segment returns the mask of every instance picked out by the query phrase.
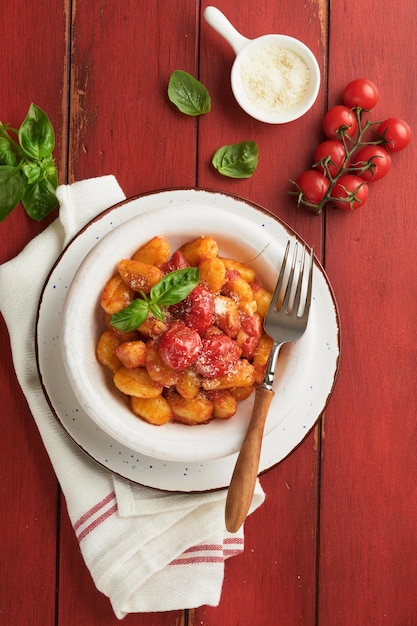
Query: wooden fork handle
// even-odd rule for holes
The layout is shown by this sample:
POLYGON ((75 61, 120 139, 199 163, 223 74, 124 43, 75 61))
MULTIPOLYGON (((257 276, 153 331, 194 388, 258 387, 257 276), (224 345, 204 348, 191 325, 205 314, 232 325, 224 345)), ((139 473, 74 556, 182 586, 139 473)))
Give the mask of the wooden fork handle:
POLYGON ((274 392, 264 387, 257 387, 255 391, 255 400, 251 418, 234 470, 226 499, 225 518, 226 527, 229 532, 236 532, 244 522, 252 501, 256 480, 258 474, 261 449, 265 423, 269 408, 274 392))

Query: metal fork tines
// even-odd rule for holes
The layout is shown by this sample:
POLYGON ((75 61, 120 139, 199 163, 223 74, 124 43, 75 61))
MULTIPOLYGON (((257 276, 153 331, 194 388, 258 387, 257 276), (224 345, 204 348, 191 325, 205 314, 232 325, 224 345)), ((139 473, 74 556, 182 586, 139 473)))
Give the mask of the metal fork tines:
POLYGON ((307 252, 305 247, 296 242, 288 272, 288 260, 291 242, 288 241, 276 286, 272 298, 264 323, 265 332, 270 335, 274 342, 267 366, 263 384, 267 389, 272 389, 277 360, 280 348, 285 343, 295 341, 301 337, 305 331, 307 326, 311 301, 313 270, 313 249, 310 250, 308 268, 306 263, 307 252))

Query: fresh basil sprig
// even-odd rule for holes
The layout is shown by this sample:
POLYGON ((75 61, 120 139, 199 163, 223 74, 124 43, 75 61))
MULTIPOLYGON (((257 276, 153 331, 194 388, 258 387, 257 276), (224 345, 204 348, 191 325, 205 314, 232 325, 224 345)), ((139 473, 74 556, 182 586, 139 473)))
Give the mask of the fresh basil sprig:
POLYGON ((258 149, 256 141, 247 141, 223 146, 214 153, 212 160, 212 164, 222 175, 234 178, 250 178, 255 171, 258 164, 258 149))
POLYGON ((120 311, 112 315, 110 319, 110 324, 118 330, 126 332, 136 329, 147 319, 149 312, 162 322, 164 319, 164 314, 161 307, 176 304, 185 299, 194 288, 198 285, 200 277, 198 268, 194 267, 187 267, 169 273, 150 289, 149 298, 145 293, 141 292, 142 298, 137 298, 129 305, 120 311))
POLYGON ((182 70, 175 70, 171 75, 168 86, 168 96, 171 102, 176 105, 179 110, 183 113, 190 116, 197 116, 209 112, 211 108, 211 98, 209 93, 204 85, 190 74, 182 70))
POLYGON ((58 174, 52 154, 55 146, 55 136, 53 128, 46 113, 32 102, 25 119, 19 129, 14 129, 0 123, 0 221, 4 220, 11 211, 21 202, 27 214, 35 220, 40 221, 57 206, 58 202, 55 193, 58 183, 58 174), (16 139, 12 139, 12 134, 16 135, 16 139))

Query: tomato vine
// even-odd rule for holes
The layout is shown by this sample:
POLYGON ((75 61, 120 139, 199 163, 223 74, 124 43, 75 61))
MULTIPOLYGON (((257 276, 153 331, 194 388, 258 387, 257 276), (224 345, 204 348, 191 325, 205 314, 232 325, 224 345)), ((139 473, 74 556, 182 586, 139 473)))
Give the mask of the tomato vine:
POLYGON ((323 131, 327 139, 316 148, 315 155, 317 159, 311 169, 302 173, 298 180, 290 180, 295 188, 289 192, 297 197, 297 206, 303 206, 318 215, 329 202, 337 208, 352 210, 364 205, 368 197, 368 183, 378 180, 387 174, 391 166, 391 153, 405 148, 411 139, 411 130, 406 122, 398 118, 388 118, 387 120, 374 122, 369 119, 364 120, 363 114, 375 106, 378 98, 378 92, 375 84, 364 79, 356 79, 346 87, 343 93, 343 103, 329 109, 323 119, 323 131), (353 102, 357 106, 350 107, 353 102))

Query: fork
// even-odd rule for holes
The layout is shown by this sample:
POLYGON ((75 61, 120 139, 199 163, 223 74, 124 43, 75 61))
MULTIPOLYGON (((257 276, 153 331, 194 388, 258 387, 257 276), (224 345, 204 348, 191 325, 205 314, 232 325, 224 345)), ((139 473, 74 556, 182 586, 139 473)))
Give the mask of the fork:
POLYGON ((277 360, 280 349, 284 343, 292 342, 300 338, 306 330, 311 302, 313 267, 313 249, 310 250, 310 264, 306 281, 304 277, 306 266, 306 247, 296 242, 284 292, 284 279, 290 248, 290 241, 288 241, 276 286, 263 324, 265 332, 274 340, 267 364, 263 382, 256 388, 254 405, 248 428, 240 450, 231 480, 226 500, 225 517, 226 527, 229 532, 236 532, 244 522, 251 504, 258 472, 264 428, 270 404, 274 395, 273 384, 277 360), (297 281, 295 281, 297 257, 300 265, 297 281), (282 304, 277 304, 283 291, 282 304), (303 287, 303 282, 307 282, 306 291, 303 287), (301 254, 297 254, 299 246, 301 245, 301 254))

